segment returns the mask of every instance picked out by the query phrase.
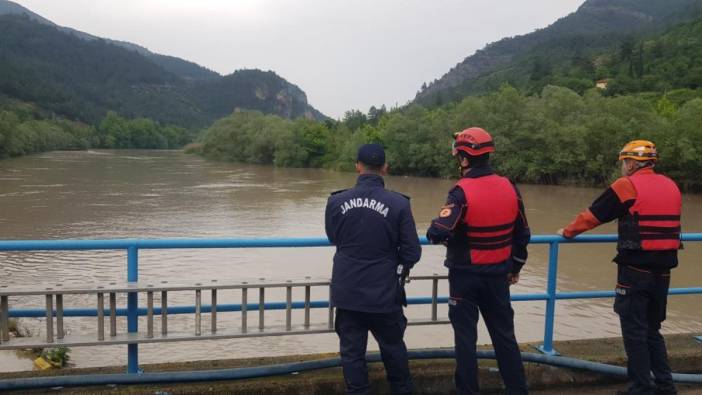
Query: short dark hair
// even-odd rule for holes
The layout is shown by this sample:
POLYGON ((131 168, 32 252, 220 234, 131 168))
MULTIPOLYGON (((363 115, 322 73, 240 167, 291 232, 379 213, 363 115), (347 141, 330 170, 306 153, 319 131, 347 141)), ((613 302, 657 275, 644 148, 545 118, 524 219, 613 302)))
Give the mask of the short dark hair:
POLYGON ((379 165, 371 165, 366 163, 362 161, 357 161, 360 163, 364 166, 365 169, 371 172, 378 173, 380 173, 385 164, 379 165))
POLYGON ((458 154, 462 157, 464 157, 468 159, 471 168, 472 167, 479 167, 483 166, 487 164, 489 160, 489 153, 485 153, 477 156, 472 156, 462 151, 459 151, 458 154))

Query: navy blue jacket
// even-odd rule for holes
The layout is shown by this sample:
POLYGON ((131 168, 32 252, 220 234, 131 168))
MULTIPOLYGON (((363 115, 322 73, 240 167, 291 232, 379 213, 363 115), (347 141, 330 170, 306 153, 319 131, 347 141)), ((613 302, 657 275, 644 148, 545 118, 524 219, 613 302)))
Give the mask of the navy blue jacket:
POLYGON ((420 260, 421 249, 408 197, 384 188, 384 182, 382 176, 371 174, 363 174, 358 177, 357 184, 354 188, 333 193, 328 199, 325 215, 325 228, 328 239, 336 248, 333 266, 331 286, 331 303, 336 307, 349 310, 374 313, 383 313, 401 310, 400 293, 397 268, 400 264, 410 267, 420 260))
MULTIPOLYGON (((525 263, 528 255, 527 248, 530 238, 530 232, 521 195, 515 185, 514 188, 517 195, 519 208, 514 228, 512 248, 512 257, 503 263, 495 265, 466 265, 470 254, 466 232, 466 225, 463 221, 464 214, 469 204, 462 189, 456 185, 449 193, 446 204, 442 209, 447 214, 434 219, 427 232, 427 237, 432 244, 444 243, 448 246, 444 265, 452 270, 458 270, 478 274, 505 274, 509 272, 518 274, 525 263)), ((495 174, 489 165, 479 167, 473 168, 463 177, 474 178, 495 174)))

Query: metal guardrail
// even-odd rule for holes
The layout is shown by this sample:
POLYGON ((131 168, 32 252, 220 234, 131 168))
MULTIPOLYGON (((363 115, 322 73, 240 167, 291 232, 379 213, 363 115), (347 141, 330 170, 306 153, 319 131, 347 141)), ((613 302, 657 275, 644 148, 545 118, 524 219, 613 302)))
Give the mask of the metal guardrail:
MULTIPOLYGON (((128 373, 138 373, 138 344, 142 342, 173 341, 250 336, 265 336, 328 332, 333 330, 333 312, 328 301, 310 301, 308 286, 329 286, 328 281, 312 281, 308 279, 300 282, 202 285, 172 284, 168 285, 138 284, 138 249, 218 248, 329 247, 328 241, 323 238, 289 238, 285 239, 178 239, 68 240, 20 241, 0 241, 0 251, 75 250, 127 250, 127 285, 110 284, 100 289, 89 289, 62 285, 56 289, 13 289, 4 283, 0 285, 0 349, 13 348, 21 342, 9 341, 7 326, 8 317, 47 317, 47 344, 58 344, 53 338, 54 329, 52 317, 56 316, 56 338, 63 340, 63 318, 70 316, 98 316, 98 340, 79 340, 71 345, 128 344, 128 373), (168 336, 167 314, 196 314, 196 334, 168 336), (286 287, 286 303, 247 303, 247 289, 258 288, 261 297, 269 287, 286 287), (97 309, 63 309, 63 295, 68 293, 92 293, 97 295, 97 309), (217 311, 241 311, 242 322, 241 331, 217 333, 216 316, 217 311), (9 309, 9 295, 46 295, 46 309, 9 309), (262 311, 286 309, 286 324, 284 329, 266 330, 262 320, 262 311), (195 291, 196 306, 167 307, 167 291, 195 291), (242 304, 218 305, 216 299, 216 289, 242 289, 242 304), (308 323, 310 308, 329 308, 329 317, 325 327, 317 328, 308 323), (302 328, 293 330, 290 313, 292 309, 305 309, 305 323, 302 328), (246 311, 259 309, 259 331, 248 331, 246 311), (200 316, 204 312, 214 313, 210 334, 202 337, 200 316), (119 337, 114 329, 115 316, 127 316, 127 333, 119 337), (305 302, 292 302, 291 289, 298 286, 306 287, 305 302), (127 293, 127 309, 118 309, 114 299, 117 293, 127 293), (201 290, 211 290, 213 303, 209 306, 201 306, 201 290), (142 337, 138 331, 138 319, 140 315, 147 315, 147 333, 142 337), (153 327, 153 314, 161 314, 162 321, 161 335, 155 335, 153 327), (138 308, 138 292, 147 293, 147 309, 138 308), (110 338, 104 337, 104 318, 106 313, 110 318, 110 338), (153 292, 161 292, 161 309, 153 306, 153 292), (104 309, 104 296, 109 295, 110 309, 104 309), (53 303, 56 299, 55 312, 53 303)), ((613 297, 614 291, 558 292, 556 288, 559 247, 560 243, 608 243, 617 241, 616 235, 586 235, 570 240, 552 234, 531 237, 531 244, 549 244, 549 263, 546 293, 512 294, 512 301, 546 301, 544 341, 539 350, 548 355, 558 354, 553 348, 553 336, 556 300, 613 297)), ((448 297, 438 297, 437 282, 447 276, 419 276, 412 279, 432 281, 432 297, 409 297, 408 304, 432 304, 431 320, 414 322, 416 324, 434 324, 448 322, 437 318, 437 303, 445 303, 448 297)), ((671 295, 702 294, 702 287, 670 289, 671 295)), ((682 241, 702 241, 702 233, 682 234, 682 241)), ((426 238, 421 237, 422 244, 428 244, 426 238)))
MULTIPOLYGON (((132 283, 100 285, 81 285, 55 284, 36 287, 0 287, 0 297, 3 313, 0 319, 0 349, 17 349, 65 346, 89 346, 139 343, 146 343, 289 335, 334 332, 334 312, 327 301, 311 301, 311 291, 313 287, 326 287, 331 293, 329 280, 314 280, 309 277, 301 281, 267 281, 226 283, 219 280, 191 284, 163 282, 157 284, 147 283, 132 283), (66 336, 63 320, 66 312, 63 300, 64 295, 83 295, 96 297, 96 310, 88 310, 89 315, 97 316, 96 336, 66 336), (117 295, 131 293, 146 294, 147 307, 142 315, 146 315, 147 333, 117 333, 117 316, 127 314, 126 309, 119 315, 117 307, 117 295), (41 312, 45 317, 46 333, 43 341, 36 337, 16 338, 11 341, 8 329, 8 315, 27 317, 41 312), (46 298, 46 310, 12 310, 12 314, 5 314, 9 309, 8 299, 12 296, 42 296, 46 298), (181 314, 194 313, 194 331, 171 333, 168 328, 168 314, 181 314), (178 308, 168 307, 168 296, 170 292, 193 292, 196 305, 178 308), (217 312, 234 311, 240 313, 240 327, 218 330, 217 312), (219 290, 239 290, 241 298, 241 304, 219 306, 218 301, 219 290), (266 325, 265 311, 285 309, 285 324, 281 326, 266 325), (273 288, 285 289, 286 299, 285 303, 265 303, 267 291, 273 288), (311 323, 311 308, 328 308, 327 320, 322 323, 311 323), (293 325, 292 310, 296 308, 304 309, 304 321, 302 325, 293 325), (292 297, 294 288, 304 288, 304 301, 293 303, 292 297), (202 313, 210 313, 210 331, 202 331, 202 313), (249 311, 258 313, 258 326, 251 329, 248 321, 249 311), (258 303, 248 304, 249 291, 258 292, 258 303), (211 305, 202 305, 203 292, 210 292, 211 305), (160 333, 154 333, 155 316, 160 316, 160 333), (154 293, 160 294, 160 308, 154 306, 154 293), (105 320, 109 316, 109 337, 105 335, 105 320), (109 295, 109 308, 105 309, 105 295, 109 295), (56 324, 54 332, 54 317, 56 324)), ((413 320, 410 325, 444 324, 448 320, 438 320, 438 282, 448 276, 412 276, 412 280, 432 280, 431 320, 413 320)), ((74 311, 72 316, 83 316, 74 311)))

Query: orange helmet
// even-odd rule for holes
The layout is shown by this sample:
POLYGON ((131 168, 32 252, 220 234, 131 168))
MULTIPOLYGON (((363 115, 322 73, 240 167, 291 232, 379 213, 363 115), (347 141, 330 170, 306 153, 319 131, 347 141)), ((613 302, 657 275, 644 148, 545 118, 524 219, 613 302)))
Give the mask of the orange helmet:
POLYGON ((494 143, 492 138, 488 132, 481 128, 477 127, 472 127, 454 134, 454 138, 455 140, 453 144, 452 155, 457 155, 459 151, 461 151, 471 156, 478 156, 487 153, 494 152, 494 143))
POLYGON ((656 161, 658 158, 656 147, 654 143, 646 140, 635 140, 626 144, 619 153, 619 160, 627 159, 631 159, 639 161, 656 161))

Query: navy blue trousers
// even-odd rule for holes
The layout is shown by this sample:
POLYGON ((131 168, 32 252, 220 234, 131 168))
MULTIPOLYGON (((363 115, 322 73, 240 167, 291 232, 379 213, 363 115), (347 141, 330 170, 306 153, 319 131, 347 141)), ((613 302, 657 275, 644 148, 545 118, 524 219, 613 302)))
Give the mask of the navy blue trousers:
POLYGON ((631 394, 677 394, 676 388, 673 383, 671 369, 668 362, 665 342, 660 332, 661 324, 666 318, 667 297, 670 280, 670 274, 649 272, 639 269, 620 265, 618 269, 618 281, 614 306, 615 312, 619 315, 625 349, 627 356, 627 365, 628 375, 632 383, 628 391, 631 394), (653 373, 653 381, 650 374, 653 373))
POLYGON ((403 338, 407 323, 406 319, 402 311, 387 313, 366 313, 336 308, 336 317, 335 328, 340 340, 340 351, 347 394, 370 394, 366 356, 368 333, 370 331, 378 343, 389 383, 393 394, 408 394, 412 392, 413 386, 408 364, 407 351, 403 338))
POLYGON ((458 394, 479 394, 478 371, 478 364, 476 355, 477 327, 480 312, 482 315, 491 338, 496 355, 499 369, 507 394, 527 394, 528 390, 520 351, 514 334, 513 311, 510 300, 509 285, 505 275, 479 275, 452 270, 449 274, 450 295, 449 304, 449 317, 454 329, 456 361, 455 381, 458 394))

